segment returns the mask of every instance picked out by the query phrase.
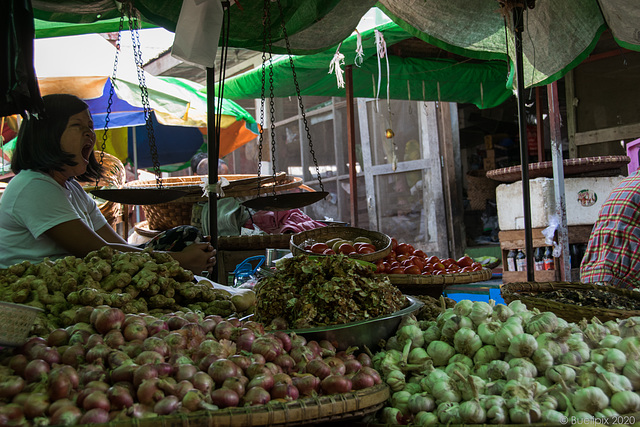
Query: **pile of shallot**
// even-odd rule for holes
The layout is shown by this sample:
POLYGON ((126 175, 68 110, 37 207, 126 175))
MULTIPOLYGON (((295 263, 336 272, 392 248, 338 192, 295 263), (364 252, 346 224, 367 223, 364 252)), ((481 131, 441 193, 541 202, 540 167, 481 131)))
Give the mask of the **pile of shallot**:
POLYGON ((372 368, 369 354, 338 350, 330 341, 307 341, 303 336, 281 332, 265 332, 262 324, 252 321, 176 312, 160 318, 142 314, 125 314, 119 309, 106 306, 84 308, 78 314, 82 321, 66 328, 54 330, 46 337, 32 337, 20 348, 0 354, 0 425, 67 425, 97 423, 242 406, 264 405, 272 401, 284 402, 317 395, 344 393, 369 387, 382 382, 379 373, 372 368))

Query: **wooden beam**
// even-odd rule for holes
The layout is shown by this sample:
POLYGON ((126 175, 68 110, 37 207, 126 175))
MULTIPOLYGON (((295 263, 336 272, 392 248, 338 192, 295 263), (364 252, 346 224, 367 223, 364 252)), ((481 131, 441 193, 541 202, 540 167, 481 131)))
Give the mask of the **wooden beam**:
POLYGON ((621 126, 584 132, 579 132, 575 133, 575 145, 578 146, 594 144, 604 142, 620 140, 633 139, 640 137, 640 123, 621 126))

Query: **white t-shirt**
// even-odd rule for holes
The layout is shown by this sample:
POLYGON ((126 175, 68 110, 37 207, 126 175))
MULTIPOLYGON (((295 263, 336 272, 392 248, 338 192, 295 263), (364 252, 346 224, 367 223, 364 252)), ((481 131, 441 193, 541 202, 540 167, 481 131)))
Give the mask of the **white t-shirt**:
POLYGON ((23 170, 10 180, 0 200, 0 268, 4 268, 23 261, 39 262, 48 257, 53 260, 70 254, 43 233, 57 225, 71 220, 80 219, 95 232, 108 223, 94 201, 76 180, 66 181, 66 189, 57 183, 52 177, 44 173, 30 170, 23 170))

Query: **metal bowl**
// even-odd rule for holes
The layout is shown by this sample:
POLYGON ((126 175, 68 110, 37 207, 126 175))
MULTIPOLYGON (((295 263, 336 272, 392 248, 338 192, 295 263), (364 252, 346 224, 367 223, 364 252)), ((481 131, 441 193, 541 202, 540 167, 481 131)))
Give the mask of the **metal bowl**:
POLYGON ((317 340, 315 341, 327 340, 333 343, 338 350, 345 350, 349 347, 356 346, 363 350, 365 345, 374 352, 379 349, 379 341, 382 339, 388 339, 394 335, 402 319, 421 308, 424 304, 420 301, 407 295, 406 297, 410 304, 406 307, 398 311, 388 315, 372 319, 344 324, 312 328, 287 330, 286 332, 303 336, 308 340, 317 340))

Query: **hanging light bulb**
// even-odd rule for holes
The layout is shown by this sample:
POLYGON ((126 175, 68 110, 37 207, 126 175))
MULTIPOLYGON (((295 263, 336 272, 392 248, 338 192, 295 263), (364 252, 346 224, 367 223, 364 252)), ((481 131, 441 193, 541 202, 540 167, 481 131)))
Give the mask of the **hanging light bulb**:
POLYGON ((392 129, 391 128, 387 128, 385 132, 385 135, 387 139, 390 139, 394 137, 394 133, 392 129))

